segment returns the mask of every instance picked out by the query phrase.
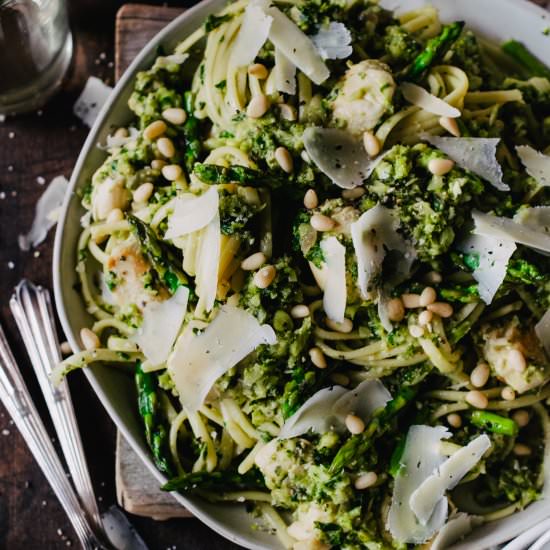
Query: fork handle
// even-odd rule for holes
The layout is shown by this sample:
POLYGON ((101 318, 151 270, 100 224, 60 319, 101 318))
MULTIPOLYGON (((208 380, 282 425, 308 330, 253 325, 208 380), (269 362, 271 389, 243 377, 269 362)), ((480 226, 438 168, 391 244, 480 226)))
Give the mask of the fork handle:
POLYGON ((51 382, 49 376, 53 367, 62 360, 55 328, 53 311, 49 291, 26 280, 22 280, 17 286, 10 302, 10 306, 22 337, 47 405, 60 444, 77 493, 83 506, 98 530, 103 530, 102 523, 90 477, 68 385, 65 380, 55 388, 51 382))
POLYGON ((82 545, 85 550, 108 548, 98 540, 82 509, 63 468, 42 421, 34 405, 25 383, 9 347, 3 330, 0 325, 0 398, 24 439, 55 493, 66 513, 82 545))

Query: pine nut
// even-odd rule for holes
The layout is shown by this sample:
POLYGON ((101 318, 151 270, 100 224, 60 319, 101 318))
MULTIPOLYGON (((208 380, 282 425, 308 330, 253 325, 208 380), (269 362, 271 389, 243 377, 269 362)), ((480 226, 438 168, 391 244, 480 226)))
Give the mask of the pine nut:
POLYGON ((67 341, 65 341, 60 344, 60 350, 63 355, 68 355, 72 354, 72 349, 70 345, 67 341))
POLYGON ((268 77, 269 73, 267 69, 262 63, 256 63, 248 66, 248 74, 260 80, 266 79, 268 77))
POLYGON ((185 110, 181 108, 168 108, 163 111, 162 115, 165 120, 175 125, 179 125, 184 124, 187 118, 187 114, 185 110))
POLYGON ((133 198, 136 203, 144 203, 148 201, 154 191, 154 187, 152 183, 149 182, 141 184, 133 193, 133 198))
POLYGON ((426 326, 430 324, 433 318, 433 314, 432 312, 428 310, 424 310, 419 314, 418 321, 421 327, 422 326, 426 326))
POLYGON ((124 216, 123 211, 119 208, 114 208, 108 215, 106 221, 108 223, 115 223, 123 220, 124 216))
POLYGON ((175 148, 172 140, 166 137, 162 137, 157 140, 157 149, 164 157, 168 158, 172 158, 175 154, 175 148))
POLYGON ((343 191, 342 192, 342 198, 346 199, 347 200, 354 200, 364 195, 366 191, 364 187, 359 186, 352 189, 347 189, 343 191))
POLYGON ((278 106, 280 110, 281 117, 285 120, 290 121, 295 121, 297 118, 297 114, 296 109, 292 106, 288 104, 284 103, 278 104, 278 106))
POLYGON ((159 120, 153 122, 146 127, 143 132, 143 136, 148 140, 152 141, 164 134, 167 129, 166 122, 159 120))
POLYGON ((454 162, 450 159, 435 158, 428 161, 428 170, 434 175, 438 176, 442 176, 446 174, 451 171, 454 166, 454 162))
POLYGON ((308 209, 313 209, 317 207, 318 205, 318 197, 316 192, 312 189, 307 189, 309 190, 305 193, 303 203, 304 201, 304 206, 308 209))
POLYGON ((461 133, 457 122, 455 118, 447 117, 441 117, 439 120, 439 124, 445 129, 452 135, 456 137, 460 137, 461 133))
POLYGON ((447 318, 453 315, 453 309, 451 305, 445 302, 435 302, 428 305, 427 309, 431 311, 435 314, 443 318, 447 318))
POLYGON ((273 281, 276 275, 276 268, 271 265, 267 265, 255 273, 253 280, 254 283, 258 288, 263 289, 267 288, 273 281))
POLYGON ((332 373, 330 377, 331 381, 338 385, 345 386, 347 386, 350 382, 350 381, 349 377, 344 374, 340 373, 332 373))
POLYGON ((325 369, 327 366, 327 364, 325 356, 321 349, 317 347, 314 347, 309 350, 309 354, 311 361, 316 368, 325 369))
POLYGON ((524 444, 520 443, 516 443, 513 448, 513 451, 516 456, 527 456, 531 455, 532 451, 531 448, 524 444))
POLYGON ((406 293, 401 296, 401 299, 405 308, 408 309, 419 308, 420 306, 420 294, 406 293))
POLYGON ((163 177, 169 181, 174 181, 178 179, 182 174, 182 168, 178 165, 173 164, 162 167, 162 173, 163 177))
POLYGON ((520 409, 515 412, 512 416, 512 418, 520 428, 527 426, 530 420, 529 413, 525 410, 524 409, 520 409))
POLYGON ((381 147, 380 141, 378 139, 372 132, 366 131, 363 135, 363 143, 365 150, 370 157, 375 157, 380 153, 381 147))
POLYGON ((124 127, 119 127, 114 134, 114 137, 117 138, 125 138, 129 136, 128 130, 124 127))
POLYGON ((415 338, 419 338, 423 336, 424 334, 424 328, 418 325, 410 325, 409 328, 409 334, 415 338))
POLYGON ((155 170, 160 170, 165 166, 167 165, 167 162, 161 159, 154 159, 151 163, 151 168, 155 170))
POLYGON ((288 173, 292 173, 294 166, 292 157, 288 150, 284 147, 278 147, 275 151, 274 155, 275 159, 279 165, 284 171, 288 173))
POLYGON ((476 408, 481 409, 485 409, 488 405, 488 400, 487 396, 478 390, 472 390, 467 393, 466 397, 466 401, 471 405, 476 408))
POLYGON ((375 485, 378 479, 378 475, 374 472, 370 471, 372 472, 367 472, 361 475, 356 479, 354 483, 354 487, 358 490, 362 490, 366 489, 375 485))
POLYGON ((333 219, 327 216, 320 214, 315 214, 311 217, 310 222, 311 226, 316 230, 322 232, 329 231, 335 227, 336 223, 333 219))
POLYGON ((351 320, 346 318, 341 322, 337 322, 331 319, 327 318, 325 322, 326 326, 332 330, 342 333, 350 333, 353 329, 353 324, 351 320))
POLYGON ((420 295, 420 299, 419 302, 421 307, 425 307, 435 302, 437 298, 436 290, 431 287, 425 287, 420 295))
POLYGON ((299 304, 301 305, 296 305, 292 308, 290 313, 292 317, 296 319, 300 319, 308 317, 310 315, 310 311, 308 306, 303 304, 299 304))
POLYGON ((512 388, 507 386, 508 387, 503 388, 501 395, 502 399, 507 400, 505 401, 510 401, 514 400, 516 396, 515 392, 512 388))
POLYGON ((389 300, 386 306, 389 320, 393 322, 400 322, 404 318, 405 314, 405 309, 401 298, 394 298, 389 300))
POLYGON ((424 280, 426 283, 433 284, 437 284, 442 282, 442 277, 440 273, 435 271, 430 271, 424 276, 424 280))
POLYGON ((244 259, 241 263, 241 268, 245 271, 254 271, 258 269, 265 263, 267 259, 264 253, 260 252, 257 252, 244 259))
POLYGON ((456 428, 460 428, 462 425, 462 421, 461 416, 455 413, 452 413, 447 416, 447 421, 450 426, 456 428))
POLYGON ((80 332, 80 337, 83 345, 86 350, 90 351, 100 347, 100 341, 98 337, 91 329, 87 328, 82 328, 80 332))
POLYGON ((527 367, 527 363, 525 357, 521 351, 517 349, 513 349, 508 352, 507 361, 508 365, 513 369, 519 372, 525 371, 527 367))
POLYGON ((489 366, 485 363, 479 363, 472 371, 470 375, 470 380, 472 385, 476 388, 480 388, 484 386, 487 382, 490 375, 490 371, 489 366))
POLYGON ((363 420, 359 417, 353 414, 348 414, 345 419, 345 424, 349 432, 355 435, 362 433, 365 429, 365 424, 363 420))
POLYGON ((247 107, 246 113, 248 117, 257 119, 262 117, 268 110, 270 105, 268 98, 264 94, 260 94, 253 97, 249 103, 247 107))

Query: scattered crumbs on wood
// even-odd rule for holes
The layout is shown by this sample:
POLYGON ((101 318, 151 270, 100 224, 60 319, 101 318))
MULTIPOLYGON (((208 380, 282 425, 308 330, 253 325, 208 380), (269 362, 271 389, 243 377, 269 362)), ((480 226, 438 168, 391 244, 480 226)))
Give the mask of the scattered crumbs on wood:
POLYGON ((14 170, 14 169, 13 165, 8 165, 7 169, 9 173, 10 172, 13 172, 14 170))
POLYGON ((9 260, 7 264, 8 268, 8 269, 12 270, 16 267, 15 266, 14 262, 10 261, 9 260))
POLYGON ((44 177, 43 176, 39 176, 36 178, 36 182, 40 185, 44 185, 46 181, 44 177))
POLYGON ((9 430, 5 428, 1 430, 3 431, 1 432, 3 436, 7 436, 10 435, 10 430, 9 430))
POLYGON ((0 200, 4 200, 6 197, 6 193, 2 191, 1 193, 0 191, 0 200))
POLYGON ((15 137, 15 132, 12 131, 8 133, 8 138, 10 139, 14 139, 15 137))

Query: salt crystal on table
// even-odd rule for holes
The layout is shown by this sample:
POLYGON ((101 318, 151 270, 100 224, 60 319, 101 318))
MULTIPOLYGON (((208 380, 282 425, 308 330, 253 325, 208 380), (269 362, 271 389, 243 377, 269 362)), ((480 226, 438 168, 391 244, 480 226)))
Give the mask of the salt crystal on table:
POLYGON ((14 262, 10 261, 7 264, 8 268, 11 270, 12 270, 16 267, 15 266, 14 262))
POLYGON ((44 177, 40 176, 39 175, 36 179, 37 183, 40 185, 44 185, 46 180, 45 179, 44 177))
POLYGON ((9 139, 13 139, 15 137, 15 133, 12 131, 13 132, 9 132, 8 137, 9 139))
POLYGON ((112 91, 112 87, 106 86, 98 77, 89 77, 83 90, 73 107, 74 114, 78 117, 90 128, 98 115, 101 108, 106 101, 112 91))

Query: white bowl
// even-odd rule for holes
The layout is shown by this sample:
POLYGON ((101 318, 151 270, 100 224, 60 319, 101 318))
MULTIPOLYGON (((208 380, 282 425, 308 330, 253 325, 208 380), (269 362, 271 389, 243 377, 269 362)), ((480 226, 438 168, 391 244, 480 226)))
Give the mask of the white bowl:
MULTIPOLYGON (((73 349, 80 349, 78 334, 81 327, 90 326, 92 321, 78 292, 74 289, 77 240, 80 232, 80 220, 83 210, 75 191, 84 187, 105 157, 105 153, 96 147, 97 142, 104 142, 113 127, 127 125, 133 117, 127 106, 136 73, 151 66, 161 44, 167 52, 202 24, 206 16, 221 9, 225 4, 225 0, 205 0, 177 18, 151 40, 125 72, 98 117, 81 151, 71 178, 70 192, 66 198, 56 232, 53 266, 56 305, 64 331, 73 349)), ((497 41, 513 38, 523 41, 535 55, 548 62, 550 57, 550 38, 541 32, 550 24, 549 13, 524 0, 434 0, 434 5, 439 8, 444 21, 465 20, 468 26, 484 36, 497 41)), ((121 432, 161 484, 167 480, 154 466, 144 439, 142 425, 138 415, 133 379, 112 367, 96 365, 84 371, 101 401, 121 432)), ((280 544, 273 535, 253 529, 254 518, 247 514, 242 505, 215 505, 196 498, 174 494, 175 498, 206 524, 225 537, 247 548, 256 549, 280 548, 280 544)), ((460 549, 482 549, 510 539, 550 515, 550 503, 542 501, 531 506, 525 511, 505 520, 491 524, 476 530, 466 544, 461 544, 460 549)), ((389 0, 381 3, 387 7, 408 10, 426 3, 422 0, 404 0, 400 3, 389 0)))

